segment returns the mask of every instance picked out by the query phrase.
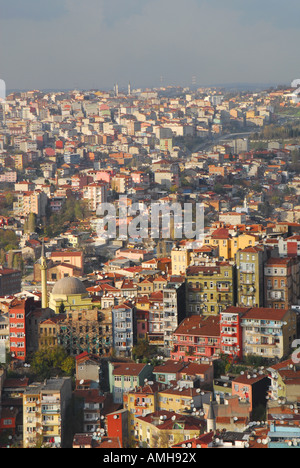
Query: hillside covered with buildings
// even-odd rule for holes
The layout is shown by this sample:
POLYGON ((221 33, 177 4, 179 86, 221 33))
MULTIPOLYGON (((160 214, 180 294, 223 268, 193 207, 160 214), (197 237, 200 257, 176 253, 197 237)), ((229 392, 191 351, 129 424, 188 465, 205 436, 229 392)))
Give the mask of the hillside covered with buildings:
POLYGON ((298 354, 300 331, 300 108, 292 88, 280 87, 253 92, 229 92, 220 88, 197 88, 168 87, 119 90, 117 84, 112 91, 85 91, 45 92, 37 90, 12 93, 0 105, 0 447, 106 448, 255 448, 294 447, 300 443, 300 371, 298 354), (173 211, 174 207, 182 208, 183 230, 173 211), (190 208, 192 215, 188 224, 184 216, 190 208))

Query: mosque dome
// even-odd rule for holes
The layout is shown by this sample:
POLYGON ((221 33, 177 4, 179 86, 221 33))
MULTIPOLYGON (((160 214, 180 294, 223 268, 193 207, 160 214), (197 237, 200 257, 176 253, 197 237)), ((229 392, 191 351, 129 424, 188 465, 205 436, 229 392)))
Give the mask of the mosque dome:
POLYGON ((73 277, 66 277, 61 279, 57 282, 55 284, 52 291, 52 294, 57 295, 77 295, 86 294, 87 292, 86 288, 85 287, 81 281, 77 278, 73 277))

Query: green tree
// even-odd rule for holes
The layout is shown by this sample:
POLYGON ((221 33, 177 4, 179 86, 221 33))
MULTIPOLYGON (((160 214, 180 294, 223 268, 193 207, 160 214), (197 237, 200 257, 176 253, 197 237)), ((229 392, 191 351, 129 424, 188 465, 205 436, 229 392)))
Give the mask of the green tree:
POLYGON ((61 365, 61 369, 66 375, 71 376, 74 374, 75 368, 75 362, 73 357, 69 356, 68 357, 64 359, 61 365))
POLYGON ((132 351, 132 355, 133 359, 150 360, 157 354, 157 349, 155 346, 151 346, 146 338, 142 340, 139 340, 137 344, 133 347, 132 351))
POLYGON ((74 361, 72 365, 72 358, 68 356, 65 350, 62 346, 52 347, 54 348, 44 347, 35 352, 31 360, 31 365, 34 372, 42 379, 51 377, 51 375, 59 374, 63 374, 67 373, 69 376, 74 368, 74 361))

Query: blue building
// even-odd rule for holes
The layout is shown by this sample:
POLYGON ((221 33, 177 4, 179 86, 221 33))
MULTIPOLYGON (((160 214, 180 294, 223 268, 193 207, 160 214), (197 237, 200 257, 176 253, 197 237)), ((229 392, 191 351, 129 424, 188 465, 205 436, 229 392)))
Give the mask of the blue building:
POLYGON ((123 303, 112 308, 112 324, 113 346, 117 356, 127 357, 131 357, 132 348, 135 344, 136 330, 135 318, 134 313, 134 308, 131 304, 127 303, 123 303))
POLYGON ((64 162, 67 164, 79 164, 80 162, 80 155, 76 153, 65 153, 64 156, 64 162))
POLYGON ((300 427, 295 425, 291 425, 281 424, 279 420, 279 425, 274 422, 270 424, 270 430, 268 433, 268 448, 300 448, 300 427))

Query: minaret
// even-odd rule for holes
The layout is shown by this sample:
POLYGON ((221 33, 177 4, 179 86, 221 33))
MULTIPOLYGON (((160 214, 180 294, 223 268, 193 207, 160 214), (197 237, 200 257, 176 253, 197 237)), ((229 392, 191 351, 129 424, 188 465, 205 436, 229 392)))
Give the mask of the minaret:
POLYGON ((211 431, 215 432, 216 430, 216 420, 214 411, 212 402, 211 400, 207 418, 207 432, 211 432, 211 431))
POLYGON ((46 309, 48 307, 47 288, 47 264, 45 254, 44 239, 42 243, 41 263, 41 276, 42 296, 42 309, 46 309))

